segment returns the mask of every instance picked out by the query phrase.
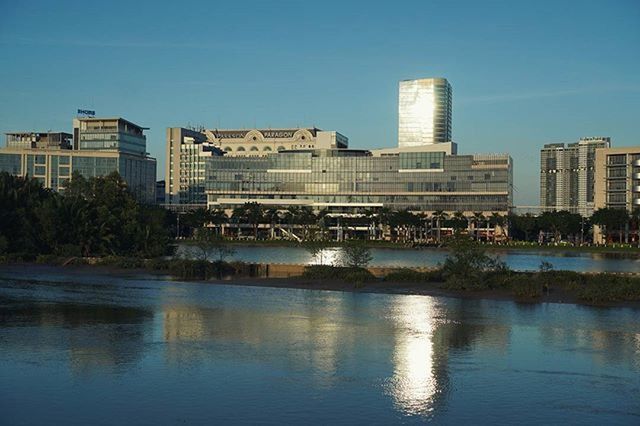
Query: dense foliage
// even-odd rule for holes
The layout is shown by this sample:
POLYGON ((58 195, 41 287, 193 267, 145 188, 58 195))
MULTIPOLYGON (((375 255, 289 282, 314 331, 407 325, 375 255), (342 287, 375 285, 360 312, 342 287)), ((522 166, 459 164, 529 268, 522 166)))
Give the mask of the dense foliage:
POLYGON ((18 177, 0 172, 0 254, 7 254, 32 259, 39 255, 53 254, 61 256, 103 256, 108 255, 154 257, 166 254, 170 239, 170 213, 164 209, 140 204, 127 189, 126 183, 116 172, 107 176, 87 179, 76 173, 63 194, 44 188, 37 180, 18 177))

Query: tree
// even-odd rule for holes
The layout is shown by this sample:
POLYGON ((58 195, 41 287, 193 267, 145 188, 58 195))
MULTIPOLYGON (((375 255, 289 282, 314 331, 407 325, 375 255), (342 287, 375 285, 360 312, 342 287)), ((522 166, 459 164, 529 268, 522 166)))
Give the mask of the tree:
POLYGON ((623 239, 623 229, 626 225, 629 219, 629 216, 626 210, 615 208, 602 208, 595 211, 591 218, 592 223, 599 225, 604 227, 605 234, 608 240, 611 233, 618 229, 619 232, 619 242, 622 243, 623 239))
POLYGON ((154 256, 166 253, 169 239, 168 212, 163 209, 139 204, 127 188, 126 182, 116 173, 101 177, 94 177, 87 179, 76 173, 61 194, 44 188, 39 181, 12 176, 5 173, 0 173, 0 234, 7 242, 6 252, 32 257, 42 254, 96 256, 110 255, 133 256, 154 256))
POLYGON ((480 224, 485 220, 485 217, 482 212, 475 212, 473 213, 473 217, 472 219, 474 223, 475 232, 476 236, 476 240, 479 241, 480 237, 480 231, 479 233, 480 228, 480 224))
POLYGON ((303 242, 303 247, 314 259, 318 259, 320 265, 324 265, 324 254, 327 248, 331 246, 331 242, 324 240, 315 240, 313 241, 307 241, 303 242))
POLYGON ((462 211, 457 211, 455 212, 454 212, 453 216, 450 221, 451 225, 454 229, 454 230, 458 232, 463 230, 468 227, 469 224, 467 219, 462 211))
POLYGON ((301 206, 297 211, 297 223, 303 225, 303 239, 309 239, 310 233, 310 227, 317 223, 317 218, 313 211, 311 207, 307 206, 301 206))
POLYGON ((353 240, 342 246, 342 263, 346 266, 357 268, 362 267, 366 267, 372 259, 371 250, 361 241, 353 240))
POLYGON ((199 251, 199 260, 206 261, 212 258, 217 262, 221 263, 235 254, 235 249, 229 245, 227 240, 216 234, 214 230, 210 228, 199 228, 196 233, 195 246, 199 251))
POLYGON ((440 243, 441 241, 441 227, 442 223, 448 216, 448 214, 442 210, 437 210, 433 213, 432 217, 436 220, 437 232, 437 242, 440 243))
POLYGON ((275 208, 268 208, 264 210, 263 217, 266 223, 268 223, 270 227, 270 239, 274 239, 276 223, 277 223, 281 220, 281 216, 279 210, 275 208))
POLYGON ((258 239, 258 229, 259 225, 263 220, 263 210, 261 205, 256 202, 246 202, 243 206, 237 207, 233 210, 232 216, 238 227, 238 235, 240 235, 240 224, 247 224, 251 225, 255 239, 258 239))
POLYGON ((503 228, 505 223, 505 218, 497 212, 492 212, 492 213, 489 219, 489 223, 493 226, 493 241, 494 245, 496 243, 497 233, 497 229, 498 227, 503 228))
POLYGON ((507 270, 506 265, 498 259, 487 255, 485 250, 466 235, 459 235, 453 237, 449 244, 450 252, 444 263, 442 270, 448 287, 459 289, 480 289, 484 287, 487 274, 493 272, 507 270))

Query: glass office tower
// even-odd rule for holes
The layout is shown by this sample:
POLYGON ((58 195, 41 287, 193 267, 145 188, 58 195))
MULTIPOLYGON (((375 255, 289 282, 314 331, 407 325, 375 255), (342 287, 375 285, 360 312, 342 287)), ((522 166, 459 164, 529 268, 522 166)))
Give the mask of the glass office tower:
POLYGON ((445 78, 430 78, 429 79, 407 80, 401 81, 399 85, 399 120, 398 135, 399 147, 412 147, 451 141, 452 125, 452 87, 445 78))

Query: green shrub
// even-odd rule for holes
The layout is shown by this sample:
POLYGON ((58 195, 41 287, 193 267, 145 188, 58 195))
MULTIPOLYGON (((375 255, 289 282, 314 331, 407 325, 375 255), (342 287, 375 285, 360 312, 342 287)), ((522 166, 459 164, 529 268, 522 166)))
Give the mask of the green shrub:
POLYGON ((464 235, 457 235, 451 240, 450 245, 451 252, 445 261, 442 270, 445 281, 445 287, 452 290, 483 290, 492 288, 492 278, 495 272, 501 274, 509 271, 505 264, 498 259, 487 255, 485 249, 464 235))
POLYGON ((154 258, 146 261, 145 263, 145 267, 150 270, 157 271, 166 271, 170 270, 172 261, 164 258, 154 258))
POLYGON ((73 244, 64 244, 59 247, 57 247, 54 253, 59 256, 64 257, 78 257, 82 256, 82 252, 80 246, 73 244))
POLYGON ((326 265, 311 265, 306 267, 301 278, 317 280, 334 280, 357 284, 361 284, 365 282, 375 280, 375 278, 366 268, 346 267, 337 267, 326 265))
POLYGON ((408 268, 401 268, 403 269, 396 270, 389 273, 384 277, 385 281, 418 283, 429 282, 443 282, 443 277, 442 270, 438 269, 424 272, 418 271, 408 268))
POLYGON ((146 267, 146 263, 144 259, 135 257, 108 256, 107 256, 98 259, 96 264, 102 266, 108 266, 117 268, 128 269, 140 269, 146 267))
POLYGON ((586 276, 584 284, 577 290, 577 294, 578 298, 589 303, 597 304, 620 301, 635 301, 640 300, 640 279, 636 277, 629 277, 612 274, 604 273, 586 276))
POLYGON ((351 267, 342 275, 342 280, 346 282, 355 284, 356 286, 360 286, 366 282, 372 281, 376 279, 368 270, 363 268, 351 267))
POLYGON ((169 271, 171 275, 179 279, 192 280, 206 280, 212 278, 221 278, 226 275, 234 274, 235 270, 229 263, 220 261, 212 262, 201 260, 179 259, 175 259, 170 262, 169 271))
POLYGON ((345 268, 341 267, 336 267, 328 265, 310 265, 305 267, 302 277, 308 279, 326 279, 333 280, 340 279, 343 272, 345 268))
POLYGON ((543 285, 541 281, 535 277, 530 277, 527 279, 522 279, 523 277, 520 279, 515 279, 511 280, 511 286, 514 296, 521 299, 533 299, 541 297, 543 293, 543 285))
POLYGON ((54 265, 60 265, 64 263, 65 259, 58 257, 60 256, 52 255, 38 255, 36 258, 35 262, 39 264, 54 265))

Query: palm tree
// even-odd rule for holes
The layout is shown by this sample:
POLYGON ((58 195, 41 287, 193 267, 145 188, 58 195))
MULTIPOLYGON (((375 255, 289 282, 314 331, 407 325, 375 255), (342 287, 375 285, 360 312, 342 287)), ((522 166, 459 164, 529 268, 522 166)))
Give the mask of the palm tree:
POLYGON ((634 208, 631 213, 630 218, 631 231, 635 230, 635 236, 638 247, 640 247, 640 208, 634 208))
POLYGON ((317 223, 317 218, 311 207, 307 206, 301 206, 298 210, 298 223, 302 225, 304 232, 304 239, 309 239, 310 227, 317 223))
POLYGON ((208 211, 207 217, 207 221, 215 226, 218 234, 222 235, 224 234, 223 229, 223 225, 229 222, 229 218, 223 209, 212 209, 208 211), (219 232, 218 230, 219 227, 219 232))
POLYGON ((496 241, 496 236, 497 232, 496 232, 498 227, 502 228, 503 227, 505 222, 505 218, 497 212, 492 212, 490 219, 489 219, 491 224, 493 225, 493 242, 495 245, 496 241))
POLYGON ((377 213, 378 225, 381 229, 381 239, 384 239, 384 237, 387 232, 388 228, 390 224, 390 220, 392 215, 392 211, 389 208, 383 207, 378 209, 377 213))
POLYGON ((281 218, 279 210, 276 208, 265 208, 263 219, 264 217, 265 222, 269 224, 270 228, 270 239, 274 239, 275 233, 275 225, 279 222, 281 218))
POLYGON ((453 224, 454 229, 459 231, 465 228, 465 223, 468 229, 469 225, 469 221, 468 220, 462 211, 456 211, 453 215, 452 226, 453 224))
POLYGON ((476 236, 476 240, 479 241, 480 237, 480 225, 485 219, 485 217, 482 212, 474 212, 473 215, 473 219, 476 236))
POLYGON ((441 241, 441 225, 443 221, 447 219, 448 215, 447 213, 442 210, 436 210, 432 215, 432 217, 436 219, 437 233, 437 242, 440 243, 441 241))

